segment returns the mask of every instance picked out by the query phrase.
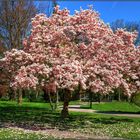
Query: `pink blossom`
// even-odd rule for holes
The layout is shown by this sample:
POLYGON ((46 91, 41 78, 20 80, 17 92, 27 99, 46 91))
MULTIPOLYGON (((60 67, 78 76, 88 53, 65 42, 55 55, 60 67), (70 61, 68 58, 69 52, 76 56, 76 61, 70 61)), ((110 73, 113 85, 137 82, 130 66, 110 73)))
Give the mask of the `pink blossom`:
POLYGON ((32 26, 31 35, 23 41, 24 49, 22 50, 18 50, 14 49, 5 53, 5 57, 1 60, 5 68, 11 75, 10 82, 11 80, 11 86, 15 88, 34 88, 37 86, 46 86, 49 91, 55 91, 58 89, 56 88, 73 90, 80 85, 84 90, 88 89, 96 93, 108 94, 117 88, 121 88, 125 94, 129 96, 140 89, 139 83, 140 79, 140 49, 135 47, 134 42, 136 38, 137 32, 128 32, 122 29, 119 29, 114 32, 113 33, 112 29, 101 20, 98 13, 91 9, 85 10, 81 10, 73 15, 70 15, 68 9, 61 10, 56 5, 55 10, 52 16, 48 18, 45 14, 39 14, 35 16, 32 20, 32 26))

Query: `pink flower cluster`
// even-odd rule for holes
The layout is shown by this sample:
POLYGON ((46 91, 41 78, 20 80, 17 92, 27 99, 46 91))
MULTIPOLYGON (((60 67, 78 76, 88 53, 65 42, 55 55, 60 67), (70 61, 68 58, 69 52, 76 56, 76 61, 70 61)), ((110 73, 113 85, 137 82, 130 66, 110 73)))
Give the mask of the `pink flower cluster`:
POLYGON ((137 32, 128 32, 122 29, 118 29, 114 33, 108 25, 107 25, 100 19, 99 14, 91 9, 78 11, 74 15, 70 15, 68 9, 61 10, 56 5, 54 14, 49 18, 43 14, 39 14, 35 16, 32 20, 32 31, 30 36, 23 41, 24 46, 24 50, 11 50, 10 52, 6 52, 5 56, 2 60, 6 69, 12 74, 11 81, 11 86, 15 88, 34 88, 37 86, 45 86, 50 91, 56 91, 57 88, 65 88, 70 90, 74 90, 79 84, 83 89, 88 89, 93 92, 98 93, 107 94, 114 91, 114 89, 119 88, 123 90, 125 94, 129 96, 133 93, 140 90, 140 51, 139 47, 134 46, 134 42, 136 38, 137 32))

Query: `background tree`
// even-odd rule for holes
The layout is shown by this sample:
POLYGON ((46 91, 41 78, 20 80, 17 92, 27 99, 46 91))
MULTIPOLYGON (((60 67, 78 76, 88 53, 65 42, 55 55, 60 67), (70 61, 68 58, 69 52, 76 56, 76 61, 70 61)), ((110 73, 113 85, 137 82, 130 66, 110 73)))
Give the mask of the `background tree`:
MULTIPOLYGON (((29 30, 31 20, 32 16, 33 18, 37 12, 37 10, 32 0, 1 0, 0 3, 0 39, 1 43, 0 48, 0 53, 1 57, 3 56, 3 52, 5 52, 5 50, 9 50, 10 49, 15 48, 19 49, 22 48, 22 39, 26 37, 29 30)), ((1 67, 1 76, 2 74, 0 81, 2 83, 2 87, 7 87, 7 91, 8 91, 13 94, 14 92, 10 87, 5 85, 7 85, 11 75, 7 75, 10 74, 5 72, 7 71, 2 70, 3 68, 1 67), (2 81, 7 81, 7 83, 5 82, 2 81), (9 89, 11 90, 8 90, 9 89)))
POLYGON ((30 34, 31 26, 31 18, 33 18, 37 13, 41 13, 41 12, 46 14, 49 16, 51 15, 53 11, 53 7, 56 5, 56 1, 54 0, 50 2, 48 0, 47 2, 43 1, 39 2, 39 1, 34 2, 33 0, 1 0, 0 3, 0 16, 1 14, 0 21, 0 38, 2 45, 0 47, 4 47, 8 49, 17 48, 21 48, 22 46, 22 41, 26 36, 30 34), (37 2, 38 4, 35 3, 37 2))
MULTIPOLYGON (((0 58, 4 57, 3 56, 3 54, 6 50, 10 50, 13 48, 21 49, 23 47, 23 43, 22 45, 23 38, 27 37, 31 32, 31 18, 33 18, 37 13, 42 12, 49 14, 49 15, 52 14, 53 10, 53 6, 55 5, 55 0, 51 2, 47 1, 48 2, 40 1, 42 2, 37 1, 38 3, 38 5, 36 5, 36 2, 32 0, 1 0, 0 3, 0 15, 1 13, 0 22, 0 58)), ((1 67, 1 75, 8 74, 1 78, 0 80, 1 84, 4 80, 3 78, 7 78, 7 80, 5 79, 5 81, 8 81, 8 79, 12 76, 6 76, 11 73, 8 73, 4 72, 1 67)), ((13 91, 11 92, 12 88, 10 91, 10 95, 13 91)), ((4 82, 3 84, 5 84, 4 82)))
POLYGON ((4 45, 7 49, 17 48, 21 48, 22 46, 22 40, 26 35, 30 22, 32 17, 34 17, 37 11, 36 12, 36 8, 32 0, 1 0, 0 3, 0 37, 4 45))
POLYGON ((132 32, 137 31, 138 33, 137 39, 135 41, 135 45, 140 45, 140 22, 132 21, 131 22, 129 21, 130 22, 125 21, 122 19, 117 19, 117 20, 111 23, 111 27, 113 30, 114 31, 119 28, 121 28, 125 29, 130 32, 132 32))

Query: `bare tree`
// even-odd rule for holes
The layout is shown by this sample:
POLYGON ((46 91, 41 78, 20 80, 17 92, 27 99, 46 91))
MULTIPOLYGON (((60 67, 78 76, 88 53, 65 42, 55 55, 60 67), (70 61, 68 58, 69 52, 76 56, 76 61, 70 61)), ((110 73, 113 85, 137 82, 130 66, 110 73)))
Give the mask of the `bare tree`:
POLYGON ((37 13, 36 8, 32 0, 1 0, 0 3, 0 39, 4 45, 7 49, 17 48, 21 48, 22 46, 22 40, 26 35, 29 25, 30 22, 32 17, 37 13))

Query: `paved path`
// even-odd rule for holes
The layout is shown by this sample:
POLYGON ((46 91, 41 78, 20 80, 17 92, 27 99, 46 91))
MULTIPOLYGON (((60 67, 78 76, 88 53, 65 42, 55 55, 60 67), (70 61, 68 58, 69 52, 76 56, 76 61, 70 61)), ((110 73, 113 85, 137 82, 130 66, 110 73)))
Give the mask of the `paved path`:
POLYGON ((69 111, 80 112, 94 113, 102 114, 111 115, 118 116, 122 116, 131 117, 140 118, 140 114, 126 113, 121 113, 107 112, 103 112, 96 110, 88 109, 84 109, 80 108, 80 105, 70 105, 69 107, 69 111))

